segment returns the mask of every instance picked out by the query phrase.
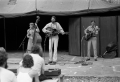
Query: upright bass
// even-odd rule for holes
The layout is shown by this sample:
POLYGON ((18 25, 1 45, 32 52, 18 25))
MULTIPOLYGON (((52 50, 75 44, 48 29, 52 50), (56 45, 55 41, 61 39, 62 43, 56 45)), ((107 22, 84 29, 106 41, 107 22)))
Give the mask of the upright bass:
POLYGON ((39 21, 40 17, 38 15, 35 23, 35 27, 33 37, 33 45, 38 44, 36 43, 41 43, 42 39, 39 33, 39 29, 37 25, 37 24, 39 21))

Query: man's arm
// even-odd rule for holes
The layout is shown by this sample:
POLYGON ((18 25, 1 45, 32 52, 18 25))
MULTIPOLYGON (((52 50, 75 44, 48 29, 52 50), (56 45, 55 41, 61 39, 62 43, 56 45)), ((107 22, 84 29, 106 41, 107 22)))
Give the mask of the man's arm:
POLYGON ((35 23, 36 28, 37 26, 36 30, 37 32, 41 32, 40 31, 37 24, 35 23))
POLYGON ((87 33, 89 26, 84 30, 85 35, 86 34, 87 35, 89 33, 87 33))
POLYGON ((29 32, 30 30, 28 28, 27 33, 27 38, 31 37, 30 36, 29 32))
POLYGON ((97 25, 96 28, 96 33, 97 35, 99 30, 100 32, 100 29, 97 25))
POLYGON ((49 23, 41 30, 45 33, 50 32, 50 31, 46 29, 48 28, 50 23, 49 23))
POLYGON ((30 29, 28 29, 27 32, 27 38, 33 39, 32 35, 28 32, 30 32, 30 29))
POLYGON ((63 29, 59 23, 57 21, 57 27, 61 34, 64 34, 65 33, 63 29))
POLYGON ((97 25, 96 27, 96 30, 99 31, 100 31, 100 29, 97 25))

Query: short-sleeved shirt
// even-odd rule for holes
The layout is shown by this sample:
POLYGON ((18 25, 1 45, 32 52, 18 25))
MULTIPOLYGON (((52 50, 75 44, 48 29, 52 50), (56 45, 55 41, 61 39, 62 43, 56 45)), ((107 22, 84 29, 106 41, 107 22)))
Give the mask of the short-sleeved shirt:
POLYGON ((17 79, 15 74, 11 71, 4 68, 0 67, 0 82, 17 82, 17 79))

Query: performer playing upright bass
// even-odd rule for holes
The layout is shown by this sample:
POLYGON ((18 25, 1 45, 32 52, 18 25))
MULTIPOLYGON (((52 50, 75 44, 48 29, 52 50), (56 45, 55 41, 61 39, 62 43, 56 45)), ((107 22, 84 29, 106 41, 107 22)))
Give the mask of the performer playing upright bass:
POLYGON ((88 55, 87 60, 90 60, 90 52, 91 42, 93 44, 94 56, 94 60, 97 61, 97 38, 98 32, 100 29, 101 28, 97 28, 99 27, 95 25, 95 21, 91 21, 91 25, 87 27, 84 31, 85 35, 85 39, 87 40, 87 57, 88 55))
POLYGON ((57 17, 53 16, 52 15, 51 22, 46 25, 42 30, 43 32, 48 34, 49 38, 49 64, 56 64, 57 60, 57 50, 59 37, 58 36, 59 33, 64 34, 65 34, 65 33, 62 28, 60 24, 54 20, 56 20, 56 18, 57 17), (52 50, 54 44, 54 53, 52 53, 52 50))
POLYGON ((30 23, 30 27, 27 31, 27 37, 29 38, 27 47, 27 51, 30 52, 31 52, 31 49, 33 45, 38 45, 39 46, 41 51, 42 51, 42 46, 41 45, 42 39, 39 33, 40 31, 37 25, 37 24, 39 20, 39 16, 37 16, 37 19, 35 23, 30 23))

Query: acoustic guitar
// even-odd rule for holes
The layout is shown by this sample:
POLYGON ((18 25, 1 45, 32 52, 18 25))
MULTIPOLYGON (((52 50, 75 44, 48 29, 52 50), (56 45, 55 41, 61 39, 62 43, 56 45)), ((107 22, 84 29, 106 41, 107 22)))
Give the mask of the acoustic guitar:
POLYGON ((93 37, 96 37, 97 36, 100 29, 98 28, 99 29, 94 29, 94 31, 91 31, 87 30, 87 34, 85 34, 84 38, 87 42, 88 41, 93 37))
MULTIPOLYGON (((59 32, 61 31, 57 29, 53 29, 52 27, 48 27, 45 29, 51 31, 46 33, 46 34, 48 37, 55 36, 62 33, 59 32)), ((68 32, 64 32, 64 34, 68 34, 68 32)))
POLYGON ((95 35, 93 32, 89 31, 84 37, 85 40, 88 41, 94 36, 92 35, 95 35))

